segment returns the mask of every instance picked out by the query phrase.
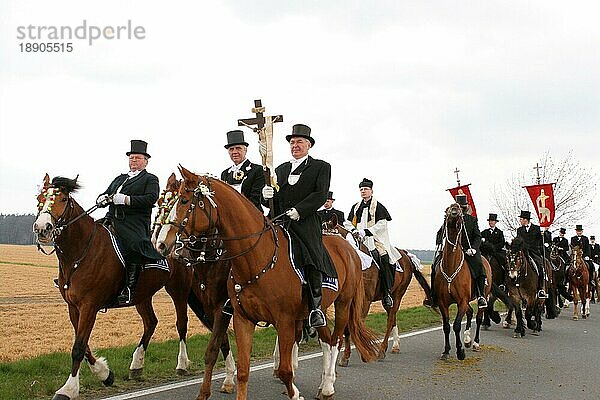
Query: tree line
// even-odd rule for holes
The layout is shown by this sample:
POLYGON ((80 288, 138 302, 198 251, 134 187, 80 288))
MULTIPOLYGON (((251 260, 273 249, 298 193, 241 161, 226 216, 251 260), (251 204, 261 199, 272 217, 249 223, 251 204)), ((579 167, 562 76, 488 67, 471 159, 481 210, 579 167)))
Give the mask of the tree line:
POLYGON ((35 235, 33 234, 32 227, 35 220, 35 215, 31 214, 17 215, 19 214, 0 214, 0 244, 11 244, 28 245, 35 244, 35 235))

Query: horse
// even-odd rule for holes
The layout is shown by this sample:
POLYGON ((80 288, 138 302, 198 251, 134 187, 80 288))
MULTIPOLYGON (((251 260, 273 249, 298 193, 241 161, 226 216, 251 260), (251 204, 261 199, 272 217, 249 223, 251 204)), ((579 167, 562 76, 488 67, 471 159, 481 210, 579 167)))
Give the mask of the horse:
MULTIPOLYGON (((125 282, 125 274, 123 266, 113 246, 109 231, 99 222, 95 222, 89 214, 96 206, 86 212, 71 195, 80 188, 76 178, 72 179, 56 177, 51 181, 46 173, 42 190, 38 197, 38 214, 33 226, 39 244, 47 245, 53 244, 59 263, 59 287, 61 295, 68 305, 69 317, 75 331, 75 338, 71 353, 72 360, 71 373, 65 384, 54 395, 53 400, 63 400, 74 399, 79 396, 79 370, 84 359, 87 361, 93 374, 107 386, 114 384, 114 374, 110 369, 105 358, 96 358, 90 348, 88 343, 98 312, 102 309, 113 306, 119 293, 125 282)), ((144 332, 135 353, 130 370, 142 369, 144 354, 158 321, 152 306, 152 296, 174 276, 174 270, 167 271, 159 268, 149 268, 140 272, 133 302, 143 321, 144 332)))
POLYGON ((502 320, 498 312, 494 310, 495 301, 498 299, 504 303, 508 310, 507 314, 503 322, 503 327, 508 327, 511 321, 514 304, 509 296, 504 291, 500 289, 501 285, 506 285, 506 278, 504 269, 495 255, 493 246, 487 242, 482 242, 480 246, 481 255, 487 259, 490 265, 492 275, 491 286, 491 293, 487 308, 484 313, 484 318, 482 324, 485 331, 491 326, 491 321, 498 323, 502 320))
POLYGON ((511 243, 507 252, 508 266, 508 275, 507 286, 509 294, 516 306, 515 311, 517 322, 514 335, 515 338, 525 336, 525 329, 523 323, 523 314, 521 306, 524 301, 526 305, 525 317, 527 321, 527 327, 536 334, 541 331, 542 322, 541 317, 545 301, 537 298, 537 290, 538 274, 536 268, 532 266, 532 260, 525 254, 523 238, 517 237, 511 243))
MULTIPOLYGON (((235 312, 234 327, 238 352, 237 376, 238 380, 237 400, 246 399, 253 332, 257 324, 262 321, 273 325, 278 332, 280 360, 278 371, 279 378, 285 384, 289 398, 296 400, 300 399, 299 392, 293 381, 292 348, 301 338, 302 321, 307 318, 307 307, 302 292, 302 280, 292 266, 289 243, 285 231, 264 216, 250 201, 224 182, 210 177, 197 175, 180 166, 179 168, 184 180, 179 192, 179 198, 169 216, 168 224, 161 229, 156 248, 164 254, 170 253, 176 245, 177 237, 212 235, 216 228, 228 252, 234 255, 227 285, 235 312)), ((335 367, 344 328, 348 326, 355 344, 364 361, 374 361, 377 357, 376 335, 365 326, 361 316, 364 293, 359 257, 353 249, 342 237, 326 236, 323 241, 337 270, 337 291, 323 288, 323 309, 335 303, 335 314, 333 334, 328 326, 317 328, 323 352, 323 372, 318 394, 319 398, 330 399, 335 395, 334 384, 336 376, 335 367)))
MULTIPOLYGON (((191 282, 188 293, 185 299, 192 310, 202 323, 212 332, 206 349, 204 358, 205 366, 203 382, 198 397, 200 399, 208 399, 211 394, 212 373, 220 350, 225 360, 225 379, 219 390, 224 393, 233 393, 235 386, 234 380, 235 364, 231 351, 227 331, 231 316, 222 312, 222 307, 228 298, 227 289, 228 266, 225 261, 210 261, 205 258, 199 261, 197 256, 192 260, 178 256, 169 258, 170 262, 179 270, 185 271, 190 277, 191 282)), ((181 185, 181 180, 177 180, 173 172, 167 180, 166 188, 161 194, 157 203, 158 209, 153 225, 152 242, 156 244, 160 230, 167 220, 169 214, 178 197, 178 192, 181 185)), ((185 340, 180 340, 179 364, 188 365, 187 352, 185 340)), ((192 253, 200 253, 189 246, 185 246, 192 253)), ((166 285, 167 291, 169 291, 169 284, 166 285)))
MULTIPOLYGON (((395 271, 394 284, 392 288, 393 305, 391 309, 386 309, 387 317, 386 333, 380 345, 378 358, 382 360, 385 358, 389 344, 390 333, 393 337, 392 354, 396 354, 400 352, 400 347, 396 316, 403 297, 407 290, 413 276, 413 274, 425 292, 426 296, 430 297, 430 289, 429 285, 424 277, 411 261, 410 258, 405 250, 398 249, 403 257, 398 261, 403 271, 395 271)), ((362 317, 365 318, 369 311, 371 303, 381 300, 381 293, 379 277, 379 268, 373 261, 368 269, 362 270, 365 293, 365 299, 362 310, 362 317)), ((323 223, 323 235, 340 235, 347 238, 349 231, 340 225, 335 214, 330 220, 323 223)), ((338 365, 343 366, 347 366, 351 354, 351 350, 349 332, 346 330, 344 334, 345 340, 344 351, 341 355, 338 365)), ((355 238, 354 239, 359 250, 368 255, 371 255, 363 242, 355 238)))
POLYGON ((567 271, 567 279, 572 290, 573 294, 573 320, 578 320, 578 303, 581 299, 581 314, 583 319, 586 319, 590 312, 589 310, 590 302, 588 289, 589 281, 589 272, 588 267, 583 259, 583 250, 578 246, 571 246, 571 264, 567 271))
POLYGON ((555 287, 556 298, 555 300, 561 309, 564 305, 563 298, 569 301, 573 301, 573 297, 569 293, 565 286, 566 280, 566 262, 560 255, 559 250, 557 245, 553 243, 550 248, 550 259, 552 266, 553 283, 555 287))
MULTIPOLYGON (((462 319, 466 315, 467 319, 464 336, 464 343, 467 348, 472 345, 474 351, 478 351, 480 347, 480 329, 483 318, 484 309, 478 308, 476 316, 476 332, 474 341, 471 337, 470 330, 473 310, 469 302, 475 299, 474 283, 461 246, 462 234, 465 229, 462 208, 457 203, 453 203, 445 211, 442 257, 439 266, 439 270, 432 285, 432 289, 437 295, 437 305, 442 316, 445 344, 444 351, 441 356, 442 361, 448 359, 451 346, 449 338, 450 333, 449 314, 449 308, 451 304, 457 304, 457 313, 453 325, 456 341, 456 355, 459 360, 465 360, 465 351, 460 340, 462 319)), ((482 256, 482 260, 486 275, 485 298, 489 297, 492 275, 490 266, 488 261, 482 256)))

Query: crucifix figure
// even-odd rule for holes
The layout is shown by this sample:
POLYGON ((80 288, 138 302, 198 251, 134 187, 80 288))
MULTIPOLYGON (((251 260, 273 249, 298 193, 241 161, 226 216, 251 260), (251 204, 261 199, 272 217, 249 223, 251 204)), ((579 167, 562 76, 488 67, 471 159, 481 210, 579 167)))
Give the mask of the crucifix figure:
POLYGON ((540 165, 539 167, 539 163, 536 163, 536 166, 532 168, 536 170, 536 174, 537 176, 536 178, 537 184, 540 184, 541 180, 541 178, 539 174, 539 170, 543 168, 540 165))
POLYGON ((457 183, 459 187, 460 186, 460 182, 459 175, 460 169, 459 171, 457 167, 456 167, 454 171, 453 171, 456 175, 457 179, 457 183))
MULTIPOLYGON (((254 118, 238 119, 238 126, 244 126, 250 128, 259 135, 259 149, 262 159, 263 172, 265 177, 265 183, 270 186, 274 181, 271 176, 271 169, 273 168, 272 145, 272 132, 273 124, 277 122, 283 122, 283 115, 271 116, 264 117, 265 108, 262 104, 261 99, 254 100, 254 108, 252 108, 252 112, 256 114, 254 118)), ((273 199, 269 199, 269 215, 272 217, 271 213, 273 212, 273 199)))

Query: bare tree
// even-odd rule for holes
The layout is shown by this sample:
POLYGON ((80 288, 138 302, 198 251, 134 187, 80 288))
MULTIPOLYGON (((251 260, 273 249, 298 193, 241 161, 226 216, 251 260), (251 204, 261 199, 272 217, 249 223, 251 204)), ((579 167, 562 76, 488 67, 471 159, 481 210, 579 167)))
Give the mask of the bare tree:
MULTIPOLYGON (((540 174, 541 183, 554 183, 555 217, 550 231, 556 231, 561 227, 570 227, 580 223, 586 225, 590 220, 590 205, 594 199, 598 177, 591 169, 582 165, 575 159, 572 149, 563 159, 556 160, 546 151, 542 158, 540 174)), ((514 236, 518 227, 520 210, 530 210, 532 215, 532 222, 538 223, 535 210, 527 192, 523 187, 537 183, 535 172, 513 174, 504 184, 493 189, 493 200, 502 218, 504 224, 514 236)))

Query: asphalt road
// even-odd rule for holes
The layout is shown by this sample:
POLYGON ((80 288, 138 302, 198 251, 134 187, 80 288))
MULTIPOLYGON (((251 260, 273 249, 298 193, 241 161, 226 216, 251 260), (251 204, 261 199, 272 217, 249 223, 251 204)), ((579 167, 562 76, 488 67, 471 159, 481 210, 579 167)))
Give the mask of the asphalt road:
MULTIPOLYGON (((440 329, 404 337, 401 341, 401 354, 389 354, 384 361, 367 364, 362 364, 354 351, 348 367, 337 367, 338 376, 335 385, 337 399, 362 399, 366 400, 393 399, 552 399, 600 399, 600 307, 592 305, 590 318, 586 320, 571 321, 572 308, 565 309, 556 320, 543 320, 543 330, 539 336, 532 336, 529 330, 524 338, 513 338, 513 330, 494 325, 489 331, 482 331, 480 352, 467 351, 467 359, 459 362, 455 357, 454 340, 450 359, 445 361, 439 359, 443 346, 443 333, 440 329)), ((288 398, 282 394, 284 387, 280 382, 272 377, 272 369, 264 364, 258 366, 259 370, 251 372, 249 386, 249 398, 255 400, 288 398)), ((296 383, 302 396, 310 400, 317 391, 321 373, 321 359, 315 355, 307 355, 307 360, 301 361, 297 372, 296 383)), ((200 385, 195 384, 155 393, 133 393, 109 398, 113 400, 137 399, 150 400, 181 399, 195 399, 200 385)), ((213 382, 213 400, 235 399, 235 395, 222 394, 217 391, 223 379, 213 382)))

